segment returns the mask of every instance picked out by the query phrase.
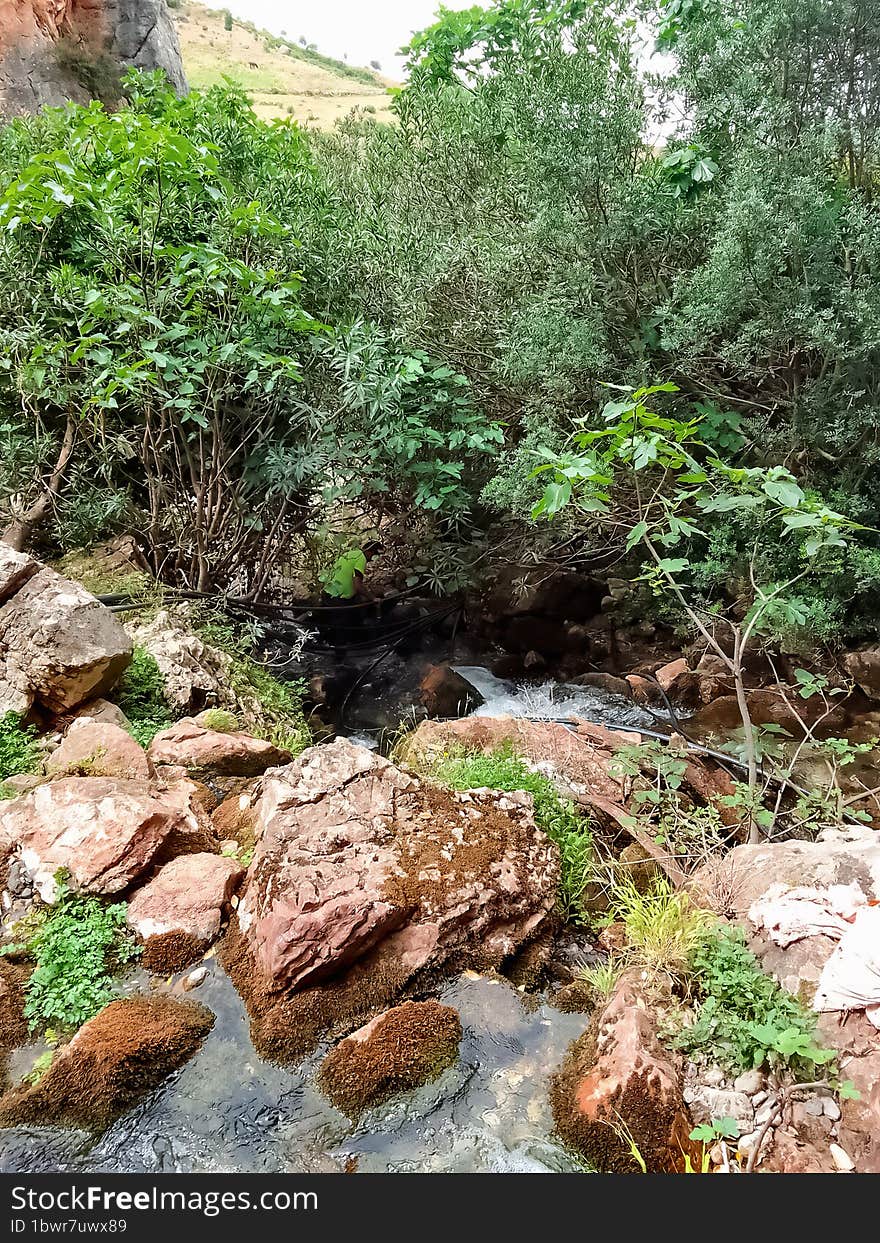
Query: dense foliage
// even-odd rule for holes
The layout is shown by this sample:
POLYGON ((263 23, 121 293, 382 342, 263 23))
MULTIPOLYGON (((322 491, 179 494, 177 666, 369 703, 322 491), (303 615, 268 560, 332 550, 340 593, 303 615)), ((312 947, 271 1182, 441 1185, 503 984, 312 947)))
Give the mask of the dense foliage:
MULTIPOLYGON (((401 542, 411 564, 434 564, 455 577, 495 543, 486 531, 497 517, 535 548, 584 532, 579 512, 535 535, 528 516, 542 489, 531 477, 535 450, 561 451, 575 427, 602 431, 600 385, 676 381, 659 414, 700 423, 700 438, 728 467, 784 470, 806 496, 870 529, 880 525, 880 300, 880 219, 877 208, 880 37, 867 0, 643 0, 638 23, 625 0, 499 0, 441 16, 411 42, 409 84, 395 96, 396 124, 355 116, 325 135, 258 121, 234 87, 176 101, 150 76, 128 80, 129 108, 109 117, 98 104, 15 122, 0 137, 3 415, 0 425, 0 504, 18 533, 65 549, 122 526, 136 531, 159 575, 179 584, 261 590, 284 561, 316 561, 315 580, 371 535, 401 542), (661 63, 646 57, 645 30, 667 54, 661 63)), ((877 633, 880 556, 872 530, 825 558, 802 608, 802 630, 826 641, 877 633)), ((717 509, 688 547, 689 589, 729 601, 750 570, 756 523, 749 509, 717 509)), ((625 539, 566 543, 583 564, 606 566, 629 556, 625 539)), ((801 545, 785 540, 768 547, 765 581, 795 577, 801 545)))

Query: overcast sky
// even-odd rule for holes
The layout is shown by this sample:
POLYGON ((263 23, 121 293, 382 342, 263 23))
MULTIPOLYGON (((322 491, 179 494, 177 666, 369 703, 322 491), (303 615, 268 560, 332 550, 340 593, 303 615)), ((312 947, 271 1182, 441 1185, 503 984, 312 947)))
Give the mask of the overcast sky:
MULTIPOLYGON (((253 21, 260 28, 298 40, 301 36, 325 53, 341 59, 346 55, 350 64, 364 66, 377 59, 386 75, 395 78, 402 77, 403 60, 396 55, 412 32, 430 25, 441 0, 203 0, 210 8, 230 10, 234 16, 253 21)), ((447 8, 458 9, 470 7, 474 0, 443 0, 447 8)))

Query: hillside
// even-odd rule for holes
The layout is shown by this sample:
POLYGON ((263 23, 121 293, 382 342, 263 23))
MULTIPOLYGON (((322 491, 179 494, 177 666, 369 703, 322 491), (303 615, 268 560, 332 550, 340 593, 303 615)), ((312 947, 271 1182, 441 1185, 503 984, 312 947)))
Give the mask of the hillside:
POLYGON ((253 98, 255 111, 263 118, 290 117, 325 129, 354 108, 370 109, 383 118, 390 116, 387 86, 391 84, 373 71, 346 65, 235 19, 231 32, 224 29, 224 13, 190 2, 171 9, 178 35, 184 67, 190 86, 202 90, 229 76, 241 84, 253 98))

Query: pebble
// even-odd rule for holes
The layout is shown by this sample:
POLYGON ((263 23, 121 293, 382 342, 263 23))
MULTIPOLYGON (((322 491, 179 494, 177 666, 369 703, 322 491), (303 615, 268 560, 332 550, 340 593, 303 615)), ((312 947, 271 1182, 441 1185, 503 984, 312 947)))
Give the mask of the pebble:
POLYGON ((764 1077, 761 1071, 757 1070, 752 1070, 740 1074, 735 1080, 733 1086, 736 1091, 743 1092, 750 1095, 754 1095, 760 1092, 764 1085, 764 1077))
POLYGON ((837 1144, 832 1143, 829 1148, 830 1154, 834 1162, 836 1169, 840 1172, 852 1172, 855 1168, 855 1163, 846 1151, 837 1144))
POLYGON ((183 987, 186 992, 199 987, 207 977, 208 972, 206 967, 201 966, 189 973, 183 980, 183 987))
POLYGON ((841 1116, 841 1112, 840 1107, 836 1101, 831 1097, 826 1097, 823 1101, 823 1109, 824 1115, 834 1121, 840 1120, 841 1116))
POLYGON ((772 1102, 755 1113, 755 1122, 758 1127, 763 1126, 776 1112, 776 1104, 772 1102))
POLYGON ((769 1093, 766 1091, 762 1091, 755 1093, 752 1097, 753 1106, 757 1109, 769 1099, 769 1093))

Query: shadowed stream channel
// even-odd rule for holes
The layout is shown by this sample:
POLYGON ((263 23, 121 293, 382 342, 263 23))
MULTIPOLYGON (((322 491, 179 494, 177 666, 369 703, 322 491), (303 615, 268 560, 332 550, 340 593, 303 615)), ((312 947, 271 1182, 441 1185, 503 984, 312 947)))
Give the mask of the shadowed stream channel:
POLYGON ((0 1130, 0 1172, 110 1172, 114 1173, 233 1172, 339 1172, 347 1167, 362 1172, 567 1172, 581 1168, 554 1140, 548 1096, 549 1077, 560 1064, 568 1044, 584 1030, 586 1015, 564 1014, 523 995, 503 980, 467 974, 452 978, 437 996, 458 1010, 464 1031, 459 1061, 434 1082, 373 1109, 353 1123, 326 1101, 314 1080, 329 1043, 293 1067, 280 1067, 262 1060, 251 1044, 245 1010, 230 980, 212 958, 207 980, 192 996, 215 1011, 216 1023, 196 1057, 100 1137, 58 1128, 23 1127, 0 1130))

